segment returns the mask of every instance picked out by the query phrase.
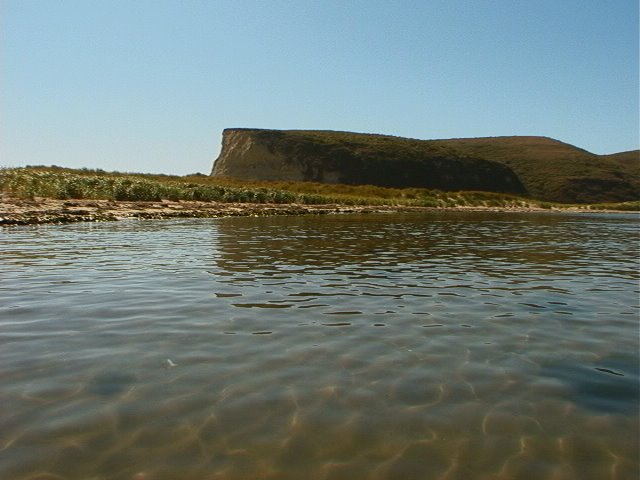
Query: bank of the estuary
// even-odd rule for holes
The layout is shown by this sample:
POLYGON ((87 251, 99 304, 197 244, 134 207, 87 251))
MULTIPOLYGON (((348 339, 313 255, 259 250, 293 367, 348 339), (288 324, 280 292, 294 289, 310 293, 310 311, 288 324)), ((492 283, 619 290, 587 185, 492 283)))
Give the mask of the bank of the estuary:
POLYGON ((183 177, 67 169, 59 167, 28 167, 11 169, 0 169, 0 225, 63 223, 82 221, 105 221, 126 218, 154 218, 289 215, 364 212, 387 212, 443 210, 518 211, 561 210, 590 211, 640 211, 640 201, 630 201, 621 203, 568 205, 508 194, 483 191, 448 191, 417 188, 390 188, 368 185, 349 185, 306 182, 247 182, 236 179, 192 175, 183 177))
POLYGON ((329 204, 308 205, 295 203, 287 204, 261 203, 235 203, 192 201, 125 201, 82 199, 69 199, 65 200, 40 197, 24 199, 0 195, 0 226, 52 224, 87 222, 114 221, 128 219, 208 218, 237 216, 314 215, 354 213, 416 212, 438 210, 489 211, 518 211, 523 212, 548 211, 599 212, 611 211, 586 207, 561 207, 543 208, 533 204, 527 205, 497 207, 487 206, 428 207, 400 205, 351 205, 329 204))

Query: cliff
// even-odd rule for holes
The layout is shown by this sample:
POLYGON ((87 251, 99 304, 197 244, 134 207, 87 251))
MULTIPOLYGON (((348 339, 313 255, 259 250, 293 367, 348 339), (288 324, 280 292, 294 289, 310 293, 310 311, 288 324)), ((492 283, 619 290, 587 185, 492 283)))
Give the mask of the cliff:
POLYGON ((366 184, 390 187, 421 187, 448 191, 475 190, 518 194, 542 200, 570 203, 590 203, 635 200, 640 198, 639 151, 600 156, 547 137, 501 137, 443 140, 419 140, 380 135, 327 131, 317 131, 242 129, 226 129, 223 133, 222 151, 213 166, 212 175, 232 177, 249 180, 300 181, 353 184, 366 184))

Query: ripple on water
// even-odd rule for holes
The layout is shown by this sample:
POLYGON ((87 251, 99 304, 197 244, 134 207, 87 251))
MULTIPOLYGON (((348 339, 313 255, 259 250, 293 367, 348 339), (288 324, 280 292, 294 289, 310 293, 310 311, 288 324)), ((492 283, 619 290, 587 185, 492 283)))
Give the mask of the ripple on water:
POLYGON ((437 213, 418 216, 349 216, 318 218, 243 218, 55 226, 1 231, 0 308, 1 369, 0 477, 21 479, 172 479, 205 478, 352 479, 441 478, 622 479, 638 477, 638 299, 637 218, 633 216, 598 216, 437 213))
POLYGON ((612 368, 575 364, 556 364, 544 366, 541 376, 556 378, 568 386, 572 400, 582 407, 601 413, 624 414, 633 414, 638 412, 638 405, 640 405, 640 389, 638 363, 633 361, 622 361, 612 358, 599 360, 599 365, 607 365, 612 368))

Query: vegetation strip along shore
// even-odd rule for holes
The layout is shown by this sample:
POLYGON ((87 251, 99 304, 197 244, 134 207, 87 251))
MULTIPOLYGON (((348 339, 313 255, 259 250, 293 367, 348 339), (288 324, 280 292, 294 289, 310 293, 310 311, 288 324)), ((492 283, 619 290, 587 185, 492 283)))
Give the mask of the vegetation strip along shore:
POLYGON ((626 202, 617 204, 577 205, 556 204, 489 192, 447 192, 423 189, 395 189, 367 186, 329 185, 304 182, 257 182, 249 184, 232 179, 214 179, 200 174, 183 177, 156 175, 111 173, 89 170, 73 170, 56 167, 28 167, 0 170, 0 225, 18 225, 88 221, 107 221, 128 218, 206 218, 226 216, 300 215, 311 214, 391 212, 421 211, 439 209, 529 211, 546 210, 599 211, 640 211, 640 202, 626 202))

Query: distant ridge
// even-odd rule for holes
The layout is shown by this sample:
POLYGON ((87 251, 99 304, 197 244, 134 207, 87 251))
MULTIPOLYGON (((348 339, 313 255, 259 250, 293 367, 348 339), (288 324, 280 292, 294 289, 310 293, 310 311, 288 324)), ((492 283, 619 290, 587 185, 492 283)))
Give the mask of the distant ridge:
POLYGON ((592 203, 640 200, 640 151, 636 150, 608 155, 598 155, 551 138, 536 136, 516 136, 435 140, 419 140, 385 135, 330 131, 278 130, 232 128, 224 130, 221 154, 213 165, 212 175, 252 180, 307 181, 329 183, 366 184, 390 187, 422 187, 448 191, 475 190, 518 194, 542 200, 566 203, 592 203))

